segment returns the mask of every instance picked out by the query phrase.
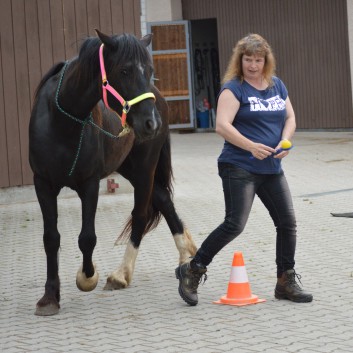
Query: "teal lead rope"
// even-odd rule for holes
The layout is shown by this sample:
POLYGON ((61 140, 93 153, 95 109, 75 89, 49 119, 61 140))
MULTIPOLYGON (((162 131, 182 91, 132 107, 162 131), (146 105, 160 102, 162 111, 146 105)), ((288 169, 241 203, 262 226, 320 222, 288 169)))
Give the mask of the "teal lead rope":
POLYGON ((93 113, 90 113, 90 115, 87 119, 82 122, 82 128, 81 130, 79 142, 75 158, 72 166, 68 175, 71 176, 73 173, 79 156, 82 144, 84 132, 84 129, 87 123, 89 123, 90 118, 91 120, 91 114, 93 113))
POLYGON ((90 124, 98 129, 98 130, 106 135, 111 138, 118 138, 123 135, 114 135, 103 129, 96 124, 94 123, 93 118, 92 111, 86 119, 82 121, 64 110, 59 104, 58 98, 62 83, 64 75, 68 65, 68 62, 66 61, 61 74, 56 92, 55 98, 55 102, 58 109, 61 113, 67 116, 73 120, 83 125, 81 130, 79 142, 75 158, 72 166, 68 175, 71 176, 73 173, 77 163, 81 149, 84 133, 84 129, 87 124, 90 124))

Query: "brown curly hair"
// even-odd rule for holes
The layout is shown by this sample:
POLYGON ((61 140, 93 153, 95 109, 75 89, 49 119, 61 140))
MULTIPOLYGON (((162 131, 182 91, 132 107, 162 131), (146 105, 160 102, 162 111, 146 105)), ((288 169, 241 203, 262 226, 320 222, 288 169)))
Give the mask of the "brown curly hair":
POLYGON ((242 82, 244 78, 242 67, 242 59, 243 55, 249 55, 247 56, 257 55, 265 57, 265 62, 263 72, 264 79, 268 82, 269 86, 273 85, 272 77, 275 73, 276 64, 274 56, 271 48, 267 41, 262 37, 258 34, 250 34, 238 41, 236 45, 233 49, 233 53, 229 61, 227 68, 221 83, 224 83, 235 78, 239 78, 242 82))

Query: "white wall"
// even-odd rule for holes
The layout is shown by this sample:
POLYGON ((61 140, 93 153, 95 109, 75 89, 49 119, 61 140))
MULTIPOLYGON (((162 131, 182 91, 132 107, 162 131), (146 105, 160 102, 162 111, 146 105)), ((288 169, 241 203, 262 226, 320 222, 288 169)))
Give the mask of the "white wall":
POLYGON ((147 28, 146 23, 148 22, 171 21, 182 20, 182 9, 181 0, 141 0, 141 30, 143 35, 147 33, 147 28))

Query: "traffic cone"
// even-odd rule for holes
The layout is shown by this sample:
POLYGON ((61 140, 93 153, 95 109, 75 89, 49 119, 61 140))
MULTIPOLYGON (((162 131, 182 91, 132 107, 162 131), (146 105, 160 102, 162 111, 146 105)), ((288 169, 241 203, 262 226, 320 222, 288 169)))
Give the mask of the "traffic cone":
POLYGON ((234 254, 231 272, 230 278, 228 286, 227 295, 223 296, 219 300, 214 302, 216 304, 223 304, 230 305, 241 306, 258 303, 266 301, 265 299, 259 299, 258 296, 252 294, 251 291, 246 270, 244 263, 243 257, 241 252, 235 252, 234 254))

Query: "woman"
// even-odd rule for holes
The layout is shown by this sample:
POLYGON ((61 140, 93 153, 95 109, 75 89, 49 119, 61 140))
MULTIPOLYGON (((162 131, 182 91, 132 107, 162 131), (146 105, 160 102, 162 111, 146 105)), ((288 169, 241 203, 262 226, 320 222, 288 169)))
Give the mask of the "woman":
POLYGON ((301 279, 294 270, 296 241, 296 220, 289 188, 281 166, 281 160, 289 154, 289 150, 280 150, 281 142, 292 138, 296 128, 295 115, 285 86, 281 80, 275 76, 275 61, 271 48, 265 39, 257 34, 250 34, 242 39, 236 44, 229 62, 218 99, 216 126, 216 132, 226 140, 218 162, 219 175, 222 179, 225 202, 225 220, 204 241, 194 258, 188 263, 184 263, 176 269, 176 275, 179 280, 179 294, 190 306, 198 303, 197 289, 203 275, 206 277, 207 267, 219 251, 243 232, 256 194, 270 213, 277 231, 276 250, 277 280, 274 296, 279 299, 288 299, 294 302, 311 302, 313 298, 311 294, 304 291, 296 282, 296 278, 301 279))

